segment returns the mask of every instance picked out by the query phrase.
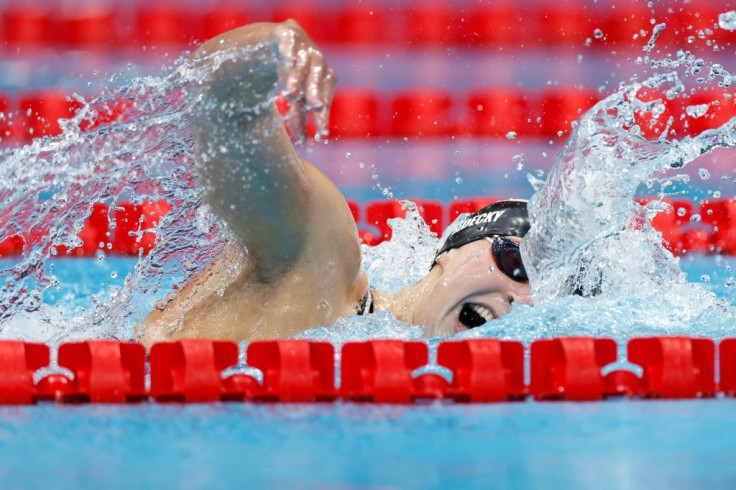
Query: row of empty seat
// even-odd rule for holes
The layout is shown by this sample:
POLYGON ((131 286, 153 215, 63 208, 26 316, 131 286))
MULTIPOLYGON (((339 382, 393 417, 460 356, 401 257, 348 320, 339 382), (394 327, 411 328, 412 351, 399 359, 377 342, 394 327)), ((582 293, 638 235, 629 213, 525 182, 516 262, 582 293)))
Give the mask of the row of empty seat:
POLYGON ((143 344, 107 340, 62 344, 58 349, 58 367, 50 367, 50 350, 47 345, 17 341, 0 341, 0 404, 29 404, 39 401, 113 403, 146 401, 181 402, 251 401, 260 402, 313 402, 338 400, 384 403, 408 403, 432 400, 456 402, 499 402, 525 399, 529 395, 538 400, 600 400, 609 397, 680 398, 713 397, 719 392, 731 397, 736 394, 736 339, 723 339, 719 345, 719 383, 715 380, 716 346, 712 339, 681 337, 632 338, 628 343, 627 360, 641 369, 641 376, 615 364, 618 360, 616 341, 607 338, 562 337, 531 342, 529 384, 525 384, 524 349, 522 342, 485 339, 440 342, 437 349, 436 364, 430 365, 428 344, 418 341, 380 340, 346 343, 341 347, 339 387, 335 381, 335 348, 332 343, 301 340, 252 341, 246 348, 248 374, 239 364, 239 346, 231 341, 188 340, 156 343, 150 348, 150 388, 145 386, 146 354, 143 344), (36 383, 33 376, 43 369, 47 370, 36 383), (61 368, 72 372, 70 377, 61 368))
MULTIPOLYGON (((602 96, 590 88, 564 87, 550 88, 540 92, 504 87, 477 90, 466 94, 454 94, 444 90, 419 88, 396 93, 384 93, 352 88, 341 88, 336 94, 331 111, 330 133, 332 137, 358 138, 392 136, 396 137, 417 136, 435 137, 439 136, 526 137, 542 137, 557 138, 569 134, 573 123, 602 96)), ((722 88, 704 88, 686 99, 668 100, 663 92, 645 88, 638 94, 643 101, 662 100, 660 115, 655 118, 651 113, 639 114, 637 122, 646 136, 657 138, 673 118, 669 131, 676 136, 692 135, 718 127, 736 115, 736 102, 722 88)), ((57 120, 71 117, 81 106, 79 101, 60 91, 51 89, 22 94, 18 97, 0 96, 0 137, 5 144, 25 143, 36 137, 59 135, 61 129, 57 120)), ((99 106, 93 120, 84 122, 84 128, 116 120, 125 120, 131 100, 99 106)), ((314 127, 310 122, 309 132, 314 135, 314 127)))
MULTIPOLYGON (((102 203, 95 204, 78 237, 81 242, 79 246, 71 249, 61 246, 54 246, 46 242, 45 237, 33 231, 26 236, 15 235, 8 237, 0 237, 0 257, 9 257, 29 252, 35 247, 48 247, 48 252, 59 257, 89 257, 101 252, 123 255, 136 255, 149 252, 156 244, 156 228, 164 215, 170 211, 171 205, 164 201, 145 201, 141 203, 118 203, 113 209, 102 203)), ((698 204, 686 199, 665 199, 671 207, 656 215, 652 222, 654 228, 661 232, 666 245, 675 255, 688 252, 717 253, 736 255, 736 200, 708 200, 698 204)), ((391 230, 387 220, 406 216, 406 209, 399 201, 391 200, 369 202, 362 206, 352 199, 348 203, 359 229, 361 241, 368 245, 376 245, 391 238, 391 230)), ((435 234, 440 235, 451 222, 461 214, 473 212, 497 200, 491 196, 481 198, 459 199, 447 204, 437 200, 413 199, 421 216, 435 234)), ((643 205, 650 199, 640 199, 643 205)), ((6 215, 5 220, 12 218, 6 215)))
POLYGON ((601 46, 618 49, 640 48, 652 33, 652 18, 669 23, 672 38, 701 35, 717 42, 730 42, 729 32, 718 29, 718 16, 724 9, 716 3, 701 4, 696 7, 667 9, 667 5, 648 8, 644 2, 620 2, 614 7, 581 1, 537 3, 502 1, 460 5, 452 5, 445 2, 414 2, 395 5, 369 1, 328 6, 304 2, 278 2, 271 8, 227 3, 208 8, 171 2, 141 2, 132 9, 122 5, 106 8, 105 4, 72 10, 9 2, 2 13, 2 38, 9 47, 51 47, 65 49, 118 49, 122 47, 158 46, 170 48, 209 38, 240 25, 256 21, 278 21, 295 18, 315 40, 322 43, 425 45, 455 45, 523 50, 536 46, 546 48, 584 48, 588 46, 601 46))

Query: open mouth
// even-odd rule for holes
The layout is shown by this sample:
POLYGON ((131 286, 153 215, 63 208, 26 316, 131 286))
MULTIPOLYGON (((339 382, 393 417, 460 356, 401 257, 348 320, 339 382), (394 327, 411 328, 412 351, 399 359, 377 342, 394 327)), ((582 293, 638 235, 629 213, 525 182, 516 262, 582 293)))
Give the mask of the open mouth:
POLYGON ((468 328, 474 328, 482 325, 489 321, 493 320, 494 316, 493 312, 484 306, 476 303, 464 303, 459 315, 459 320, 462 325, 468 328))

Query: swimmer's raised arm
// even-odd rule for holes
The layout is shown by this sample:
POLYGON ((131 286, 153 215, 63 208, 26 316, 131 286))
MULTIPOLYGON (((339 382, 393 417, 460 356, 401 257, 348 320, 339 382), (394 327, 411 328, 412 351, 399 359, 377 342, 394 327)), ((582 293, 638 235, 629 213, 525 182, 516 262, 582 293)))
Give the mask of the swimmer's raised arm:
POLYGON ((259 23, 239 28, 207 41, 193 56, 217 66, 202 85, 194 116, 195 158, 205 192, 205 200, 244 242, 260 277, 265 280, 275 279, 299 257, 309 232, 310 195, 321 192, 311 175, 315 170, 297 156, 272 98, 279 88, 290 102, 290 113, 286 118, 292 133, 299 139, 303 138, 307 110, 313 110, 319 131, 326 133, 328 114, 336 79, 321 53, 295 21, 280 24, 259 23), (226 61, 215 60, 221 55, 226 61))

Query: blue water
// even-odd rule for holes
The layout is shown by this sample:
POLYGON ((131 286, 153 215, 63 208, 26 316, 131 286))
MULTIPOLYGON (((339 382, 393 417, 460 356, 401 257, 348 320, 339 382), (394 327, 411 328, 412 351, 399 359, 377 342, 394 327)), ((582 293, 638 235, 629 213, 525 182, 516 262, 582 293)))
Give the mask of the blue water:
MULTIPOLYGON (((103 259, 94 258, 57 259, 50 262, 53 274, 60 280, 59 288, 45 291, 44 299, 46 303, 55 304, 72 296, 78 305, 87 306, 91 303, 90 295, 103 293, 111 288, 121 287, 127 275, 132 273, 137 262, 136 258, 108 256, 103 259)), ((734 286, 729 286, 729 281, 733 282, 736 275, 736 258, 727 256, 710 256, 698 254, 689 254, 681 258, 681 267, 688 277, 688 281, 699 283, 719 296, 730 299, 736 299, 736 292, 734 286)), ((0 259, 0 267, 7 267, 13 263, 13 259, 0 259)))
MULTIPOLYGON (((736 450, 736 400, 721 398, 714 400, 680 401, 639 401, 613 400, 591 403, 528 402, 479 405, 428 405, 400 406, 341 403, 308 405, 230 404, 177 405, 143 404, 126 406, 41 404, 36 406, 0 408, 0 480, 3 488, 332 488, 359 487, 462 488, 735 488, 736 472, 731 456, 736 450)), ((121 283, 134 266, 136 259, 109 257, 105 259, 54 260, 53 264, 63 292, 48 295, 47 302, 58 302, 70 289, 82 302, 85 296, 121 283)), ((693 255, 683 258, 682 265, 692 281, 703 282, 721 296, 729 297, 730 259, 693 255)))
POLYGON ((4 488, 339 488, 351 487, 470 488, 733 488, 736 483, 736 467, 731 459, 736 447, 736 400, 711 400, 703 401, 568 403, 516 403, 472 406, 298 405, 263 405, 221 404, 209 405, 61 406, 48 405, 0 409, 0 476, 4 488))

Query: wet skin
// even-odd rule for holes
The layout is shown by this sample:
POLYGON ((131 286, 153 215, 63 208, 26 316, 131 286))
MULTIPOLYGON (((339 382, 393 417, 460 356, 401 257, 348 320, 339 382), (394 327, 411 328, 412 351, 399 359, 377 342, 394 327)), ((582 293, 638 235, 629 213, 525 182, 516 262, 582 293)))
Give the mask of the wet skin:
MULTIPOLYGON (((285 119, 295 139, 303 140, 306 114, 312 110, 319 133, 326 134, 336 78, 321 52, 295 21, 278 24, 255 24, 236 29, 208 41, 193 56, 194 62, 208 63, 207 56, 230 48, 242 49, 242 55, 219 65, 197 91, 202 99, 193 117, 194 157, 207 203, 238 237, 220 260, 179 291, 172 294, 151 313, 137 333, 146 344, 164 340, 199 337, 241 340, 289 336, 309 328, 332 325, 339 317, 354 314, 369 285, 362 267, 357 229, 342 193, 316 167, 298 157, 271 98, 278 89, 290 102, 291 111, 285 119)), ((507 314, 515 302, 530 304, 529 284, 516 282, 497 269, 488 240, 479 240, 442 254, 425 278, 391 296, 375 291, 375 310, 387 309, 408 325, 424 325, 429 336, 451 335, 468 327, 462 321, 463 305, 472 305, 472 314, 491 319, 507 314)))
MULTIPOLYGON (((520 282, 511 278, 501 271, 493 256, 491 238, 469 243, 459 248, 447 251, 438 258, 436 267, 442 270, 442 279, 437 281, 430 294, 433 299, 426 307, 422 324, 425 326, 425 332, 430 336, 443 336, 450 335, 469 329, 468 325, 464 324, 461 312, 464 306, 471 305, 484 320, 491 321, 509 313, 514 303, 532 305, 530 288, 528 281, 520 282)), ((517 238, 510 238, 518 244, 522 241, 517 238)))

